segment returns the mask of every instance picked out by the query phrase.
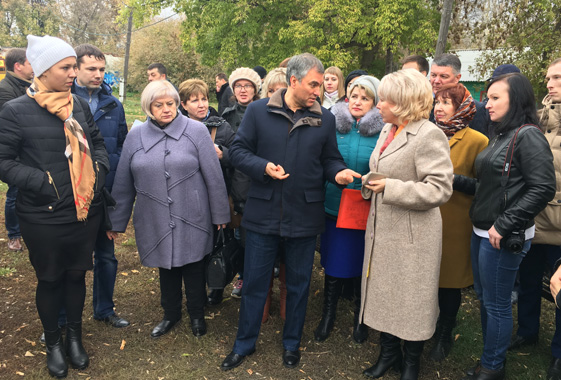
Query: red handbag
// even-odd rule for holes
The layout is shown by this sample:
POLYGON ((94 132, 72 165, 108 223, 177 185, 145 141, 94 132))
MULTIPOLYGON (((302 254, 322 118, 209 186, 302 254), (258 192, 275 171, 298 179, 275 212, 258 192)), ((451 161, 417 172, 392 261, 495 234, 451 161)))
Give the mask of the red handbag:
POLYGON ((349 229, 366 230, 367 219, 371 204, 371 200, 365 200, 362 196, 360 190, 344 188, 342 193, 339 210, 336 227, 349 229))

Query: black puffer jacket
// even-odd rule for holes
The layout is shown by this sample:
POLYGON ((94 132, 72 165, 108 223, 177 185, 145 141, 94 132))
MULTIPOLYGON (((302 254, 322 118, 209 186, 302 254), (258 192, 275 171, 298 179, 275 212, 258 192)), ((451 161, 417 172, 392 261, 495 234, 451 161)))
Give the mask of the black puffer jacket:
POLYGON ((556 190, 555 173, 553 165, 553 157, 548 142, 539 128, 532 126, 528 126, 521 129, 516 140, 510 174, 505 190, 501 185, 502 173, 509 144, 518 128, 494 137, 486 148, 476 157, 475 166, 478 180, 475 196, 470 211, 470 216, 474 226, 481 229, 487 230, 494 226, 498 233, 504 237, 515 231, 530 228, 534 223, 533 218, 553 199, 556 190))
MULTIPOLYGON (((6 103, 0 112, 0 179, 8 184, 17 186, 19 191, 16 206, 18 217, 30 223, 47 224, 60 224, 76 222, 77 218, 68 162, 65 154, 66 142, 63 123, 59 118, 38 105, 36 101, 26 95, 6 103)), ((101 211, 101 191, 105 183, 105 176, 109 169, 109 163, 103 138, 94 122, 86 101, 74 95, 74 117, 84 129, 92 154, 96 176, 94 199, 90 208, 90 214, 101 211)))
POLYGON ((27 88, 30 86, 31 82, 26 81, 17 77, 10 72, 7 72, 5 77, 0 83, 0 108, 7 102, 25 94, 27 88))

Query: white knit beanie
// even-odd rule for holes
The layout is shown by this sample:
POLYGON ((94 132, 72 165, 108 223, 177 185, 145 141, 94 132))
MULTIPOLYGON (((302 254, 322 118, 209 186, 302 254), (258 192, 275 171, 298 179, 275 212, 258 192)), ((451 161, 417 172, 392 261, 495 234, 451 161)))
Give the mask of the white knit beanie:
POLYGON ((250 81, 254 84, 256 91, 256 95, 259 91, 261 86, 261 78, 257 72, 250 68, 243 67, 235 70, 230 74, 229 79, 229 84, 233 91, 234 87, 236 81, 243 79, 250 81))
POLYGON ((375 97, 374 102, 375 100, 375 105, 378 103, 379 99, 378 92, 378 88, 380 84, 380 81, 376 78, 372 76, 367 75, 363 75, 356 79, 352 84, 351 88, 351 92, 357 85, 361 85, 364 87, 368 88, 374 93, 375 97))
POLYGON ((32 67, 35 77, 39 77, 56 63, 68 57, 76 57, 76 54, 73 48, 66 42, 59 38, 46 35, 42 37, 31 35, 27 35, 28 45, 26 51, 26 56, 32 67))

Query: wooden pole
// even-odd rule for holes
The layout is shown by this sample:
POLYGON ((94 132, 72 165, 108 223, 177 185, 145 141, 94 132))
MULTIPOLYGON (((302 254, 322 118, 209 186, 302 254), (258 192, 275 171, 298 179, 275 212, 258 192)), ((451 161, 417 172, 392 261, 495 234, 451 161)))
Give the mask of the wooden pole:
POLYGON ((439 31, 439 34, 435 52, 435 57, 436 57, 442 54, 446 51, 447 36, 449 29, 452 13, 454 5, 454 0, 444 0, 439 31))
POLYGON ((123 76, 124 80, 124 84, 123 103, 126 99, 127 84, 128 72, 129 58, 132 33, 133 15, 133 9, 131 9, 129 15, 128 20, 127 35, 125 51, 124 73, 123 76))

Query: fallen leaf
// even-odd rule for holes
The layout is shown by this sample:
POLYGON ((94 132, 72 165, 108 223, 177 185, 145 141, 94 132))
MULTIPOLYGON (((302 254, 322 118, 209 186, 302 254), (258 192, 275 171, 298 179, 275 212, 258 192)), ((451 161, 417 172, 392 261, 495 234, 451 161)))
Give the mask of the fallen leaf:
POLYGON ((17 371, 16 374, 20 376, 24 376, 26 375, 22 372, 17 371))
POLYGON ((121 343, 120 350, 124 350, 126 343, 127 342, 123 339, 121 343))
POLYGON ((33 346, 36 346, 36 342, 28 340, 29 339, 25 339, 25 341, 33 346))
POLYGON ((111 345, 107 343, 103 343, 103 345, 108 346, 109 346, 111 345))
POLYGON ((252 375, 253 373, 254 372, 250 369, 247 370, 248 374, 252 375))
POLYGON ((128 273, 126 272, 121 272, 121 275, 126 276, 128 276, 128 273))
POLYGON ((134 270, 134 269, 130 271, 133 273, 139 273, 139 271, 138 270, 134 270))
POLYGON ((187 357, 192 355, 188 353, 183 353, 182 356, 187 357))
POLYGON ((28 357, 32 357, 36 355, 33 355, 30 351, 26 351, 25 355, 24 356, 28 357))
POLYGON ((459 339, 460 335, 461 334, 456 334, 455 337, 455 341, 457 341, 459 339))

